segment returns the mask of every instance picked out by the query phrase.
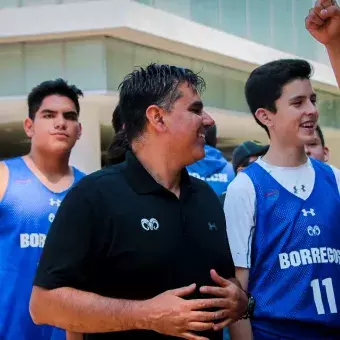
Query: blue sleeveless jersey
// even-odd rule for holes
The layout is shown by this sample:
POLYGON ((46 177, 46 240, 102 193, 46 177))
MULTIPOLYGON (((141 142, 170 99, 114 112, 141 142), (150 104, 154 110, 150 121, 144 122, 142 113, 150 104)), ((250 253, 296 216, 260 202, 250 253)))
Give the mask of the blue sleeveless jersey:
MULTIPOLYGON (((59 193, 54 193, 44 186, 27 166, 21 157, 4 161, 9 169, 9 180, 5 194, 0 204, 0 339, 7 340, 28 340, 65 339, 65 332, 48 326, 36 326, 31 319, 29 312, 29 303, 34 277, 48 230, 60 204, 69 190, 59 193)), ((74 168, 75 183, 85 175, 74 168)))
POLYGON ((255 339, 320 339, 327 340, 340 339, 340 200, 337 183, 332 169, 327 165, 311 159, 315 172, 315 182, 313 191, 307 200, 303 200, 291 193, 282 186, 258 164, 254 163, 244 171, 253 182, 256 194, 256 224, 253 236, 249 282, 249 290, 256 299, 256 307, 252 323, 255 339), (263 330, 267 336, 259 335, 263 330))

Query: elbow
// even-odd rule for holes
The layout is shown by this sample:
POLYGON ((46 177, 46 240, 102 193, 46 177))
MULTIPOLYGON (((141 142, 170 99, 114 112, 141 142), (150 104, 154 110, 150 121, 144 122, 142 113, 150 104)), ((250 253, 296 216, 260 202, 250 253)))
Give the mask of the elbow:
MULTIPOLYGON (((33 322, 37 325, 41 325, 47 323, 44 319, 44 312, 43 314, 44 306, 44 289, 34 286, 32 292, 29 305, 29 311, 33 322)), ((46 316, 46 311, 45 314, 46 316)))

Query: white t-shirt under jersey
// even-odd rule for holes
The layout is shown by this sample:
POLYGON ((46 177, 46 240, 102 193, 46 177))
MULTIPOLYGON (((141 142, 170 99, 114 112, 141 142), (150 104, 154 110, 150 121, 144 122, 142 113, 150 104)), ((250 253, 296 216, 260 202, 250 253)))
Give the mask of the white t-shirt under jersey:
MULTIPOLYGON (((251 180, 247 174, 240 172, 230 184, 227 191, 224 203, 224 210, 226 218, 228 238, 233 259, 236 267, 250 268, 250 264, 252 237, 255 227, 256 216, 255 215, 256 195, 254 186, 251 180)), ((279 167, 268 164, 260 158, 256 162, 264 169, 279 183, 290 192, 305 200, 309 197, 313 190, 315 179, 315 172, 310 160, 298 167, 279 167)), ((340 195, 340 170, 332 166, 331 167, 334 172, 340 195)))

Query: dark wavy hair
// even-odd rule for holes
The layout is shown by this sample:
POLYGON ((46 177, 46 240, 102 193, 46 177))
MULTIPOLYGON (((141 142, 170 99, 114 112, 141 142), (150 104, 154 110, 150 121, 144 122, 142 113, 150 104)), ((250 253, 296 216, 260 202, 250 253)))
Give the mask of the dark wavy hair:
POLYGON ((248 105, 257 123, 266 130, 266 131, 269 136, 269 132, 266 126, 261 123, 255 116, 256 111, 260 108, 264 108, 272 112, 276 113, 276 107, 275 103, 281 96, 283 87, 287 84, 297 79, 310 79, 312 72, 312 67, 307 61, 298 59, 281 59, 283 60, 278 60, 267 63, 259 67, 252 71, 246 83, 245 90, 245 94, 248 105))
POLYGON ((114 128, 117 132, 109 149, 108 156, 110 164, 116 164, 125 158, 125 153, 130 147, 132 141, 143 133, 147 121, 146 114, 147 108, 152 105, 156 105, 169 112, 172 108, 175 101, 179 99, 182 95, 178 88, 183 83, 187 83, 191 88, 201 93, 205 90, 205 82, 199 75, 188 69, 175 66, 155 64, 154 63, 144 68, 138 68, 126 76, 123 81, 119 86, 120 93, 119 102, 114 112, 112 121, 114 128))
POLYGON ((70 85, 64 80, 60 78, 53 80, 45 81, 33 88, 29 94, 27 99, 28 103, 28 115, 30 119, 34 120, 36 112, 38 111, 41 105, 43 100, 48 96, 57 94, 58 95, 68 97, 74 104, 76 108, 78 115, 80 111, 79 98, 81 96, 83 96, 83 92, 74 85, 70 85))

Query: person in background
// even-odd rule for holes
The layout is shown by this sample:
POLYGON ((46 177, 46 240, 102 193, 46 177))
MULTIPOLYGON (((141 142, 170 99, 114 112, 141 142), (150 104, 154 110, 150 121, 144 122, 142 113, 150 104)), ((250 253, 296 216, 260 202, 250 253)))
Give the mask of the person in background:
POLYGON ((186 167, 190 176, 203 180, 209 184, 218 196, 222 194, 226 189, 229 184, 235 176, 233 169, 231 165, 224 157, 221 151, 216 148, 217 142, 217 130, 216 125, 214 125, 207 129, 205 139, 206 143, 204 147, 205 155, 203 159, 196 162, 186 167))
POLYGON ((315 139, 309 143, 305 144, 305 151, 307 155, 308 156, 319 160, 323 162, 328 162, 329 158, 329 150, 327 146, 325 144, 323 133, 319 125, 318 125, 315 131, 315 139))
POLYGON ((28 96, 28 116, 23 123, 26 134, 31 141, 31 146, 29 154, 22 157, 13 158, 0 162, 0 339, 13 340, 34 340, 65 339, 65 331, 47 326, 38 326, 33 323, 29 313, 29 301, 35 273, 45 241, 46 235, 60 205, 70 188, 85 175, 81 172, 68 164, 72 148, 81 135, 81 125, 78 120, 80 111, 80 107, 78 97, 83 94, 77 87, 69 85, 62 79, 51 81, 46 81, 34 88, 28 96))
MULTIPOLYGON (((236 175, 242 170, 252 163, 257 160, 259 156, 262 156, 268 151, 269 145, 263 145, 257 141, 253 140, 251 141, 246 141, 236 147, 233 152, 232 157, 232 163, 233 169, 236 175)), ((219 198, 223 207, 225 201, 226 191, 221 194, 219 198)))
POLYGON ((112 119, 111 123, 115 134, 113 138, 113 142, 111 144, 108 149, 107 160, 107 165, 113 165, 118 164, 124 161, 126 153, 126 149, 129 149, 129 145, 126 140, 121 117, 119 110, 119 105, 117 105, 114 110, 112 115, 112 119))

